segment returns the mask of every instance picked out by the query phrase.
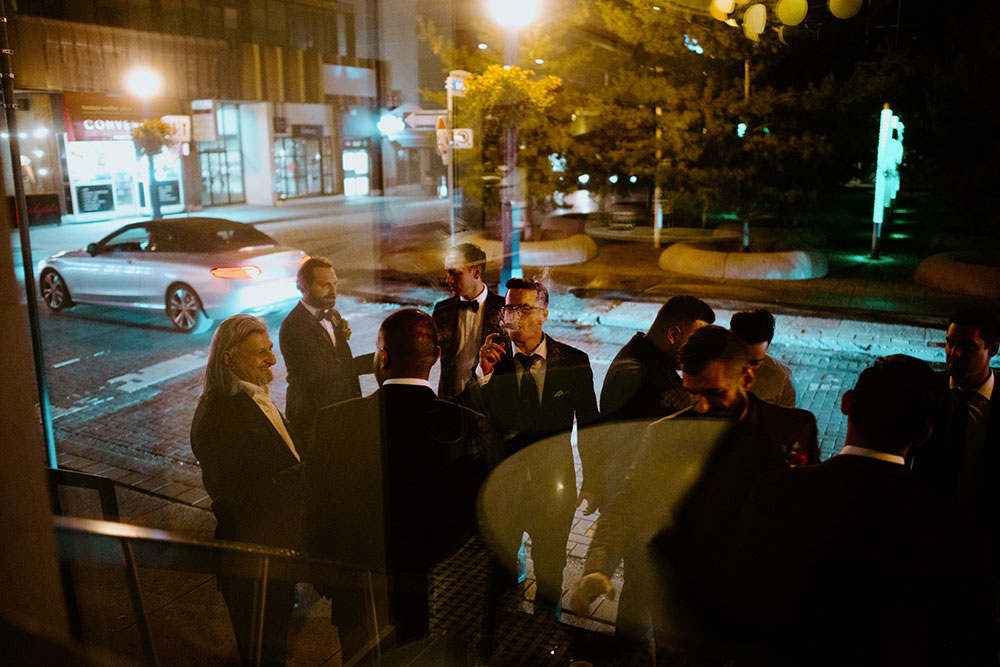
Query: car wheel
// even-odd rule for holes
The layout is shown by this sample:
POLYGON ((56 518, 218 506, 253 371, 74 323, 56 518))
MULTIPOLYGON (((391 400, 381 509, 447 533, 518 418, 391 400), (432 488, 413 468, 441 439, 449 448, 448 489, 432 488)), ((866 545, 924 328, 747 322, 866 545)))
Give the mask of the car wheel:
POLYGON ((179 284, 171 287, 166 296, 166 312, 175 328, 184 333, 193 333, 204 329, 204 325, 208 322, 208 318, 204 315, 199 297, 192 288, 184 284, 179 284))
POLYGON ((73 305, 70 296, 69 291, 63 279, 59 273, 53 270, 45 270, 40 277, 40 288, 42 297, 47 306, 54 312, 58 312, 73 305))

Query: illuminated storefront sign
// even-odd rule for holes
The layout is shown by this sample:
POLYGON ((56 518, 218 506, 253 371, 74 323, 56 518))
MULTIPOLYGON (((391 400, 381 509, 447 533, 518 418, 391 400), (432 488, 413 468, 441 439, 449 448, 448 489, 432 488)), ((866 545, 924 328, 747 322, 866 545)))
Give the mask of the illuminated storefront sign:
MULTIPOLYGON (((131 136, 131 130, 142 122, 144 112, 159 119, 178 109, 177 101, 163 100, 145 107, 138 100, 101 95, 65 93, 64 110, 67 131, 65 148, 66 162, 70 184, 67 208, 71 211, 70 218, 77 220, 96 220, 147 214, 151 211, 146 160, 138 158, 131 136)), ((173 146, 154 158, 161 207, 164 213, 182 212, 184 208, 180 158, 178 148, 173 146)), ((173 126, 190 133, 190 122, 187 116, 172 116, 173 126)))

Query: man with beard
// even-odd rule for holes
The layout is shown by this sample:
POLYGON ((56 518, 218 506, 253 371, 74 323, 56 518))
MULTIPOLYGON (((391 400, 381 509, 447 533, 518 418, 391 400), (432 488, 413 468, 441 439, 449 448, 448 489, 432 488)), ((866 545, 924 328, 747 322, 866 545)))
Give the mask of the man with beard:
POLYGON ((279 333, 279 345, 286 365, 288 385, 286 397, 286 414, 299 442, 307 449, 316 413, 323 407, 348 399, 361 396, 360 384, 349 344, 350 327, 335 308, 337 293, 337 277, 331 263, 323 257, 313 257, 302 263, 297 276, 297 285, 303 298, 283 321, 279 333))
MULTIPOLYGON (((612 595, 610 579, 624 553, 627 585, 623 598, 630 594, 644 598, 619 606, 621 635, 642 639, 648 635, 648 616, 665 602, 655 597, 664 595, 648 566, 658 566, 657 560, 669 562, 676 575, 670 585, 684 587, 678 591, 688 602, 686 608, 696 610, 710 600, 721 584, 717 577, 728 565, 740 512, 754 482, 764 472, 816 462, 819 454, 815 416, 807 411, 764 403, 748 392, 753 380, 747 347, 733 334, 722 327, 708 325, 693 332, 680 352, 683 385, 693 401, 692 407, 649 425, 641 450, 618 494, 597 522, 581 580, 574 589, 572 608, 586 615, 590 604, 599 594, 612 595), (689 447, 691 438, 703 438, 702 453, 671 468, 660 463, 674 450, 689 447), (654 520, 664 524, 650 526, 650 507, 661 504, 658 496, 678 487, 677 500, 654 520), (655 535, 656 558, 649 560, 650 536, 655 535), (698 434, 698 418, 712 418, 698 434), (652 478, 665 471, 672 479, 652 478)), ((678 628, 662 628, 663 621, 653 620, 657 633, 676 634, 678 628)), ((669 613, 669 624, 678 619, 669 613)))
POLYGON ((487 288, 483 281, 486 262, 486 256, 482 249, 470 242, 453 246, 445 256, 446 281, 452 296, 435 304, 432 316, 437 326, 441 348, 441 372, 437 394, 444 399, 460 395, 474 374, 478 361, 479 350, 489 334, 500 333, 500 311, 505 299, 487 288))
MULTIPOLYGON (((488 435, 480 414, 436 397, 427 377, 440 354, 433 318, 417 309, 403 309, 387 317, 379 329, 375 355, 375 375, 381 387, 371 396, 350 400, 320 410, 316 420, 313 449, 306 461, 306 537, 309 550, 361 569, 388 573, 388 613, 400 644, 428 634, 428 576, 432 565, 468 537, 474 522, 475 494, 488 469, 489 447, 482 438, 488 435)), ((317 585, 321 593, 332 598, 332 623, 338 627, 345 662, 367 645, 364 588, 361 584, 344 590, 317 585)))

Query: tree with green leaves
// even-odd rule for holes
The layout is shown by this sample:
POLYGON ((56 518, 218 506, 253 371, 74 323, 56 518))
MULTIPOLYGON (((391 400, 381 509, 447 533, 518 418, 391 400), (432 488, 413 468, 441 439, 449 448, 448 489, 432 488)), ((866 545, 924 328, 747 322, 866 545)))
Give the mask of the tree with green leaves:
POLYGON ((165 123, 158 119, 146 119, 139 125, 133 128, 132 133, 133 142, 140 157, 145 156, 147 159, 149 179, 149 193, 152 211, 152 217, 156 219, 161 217, 161 211, 153 157, 160 154, 165 147, 172 145, 171 128, 165 123))

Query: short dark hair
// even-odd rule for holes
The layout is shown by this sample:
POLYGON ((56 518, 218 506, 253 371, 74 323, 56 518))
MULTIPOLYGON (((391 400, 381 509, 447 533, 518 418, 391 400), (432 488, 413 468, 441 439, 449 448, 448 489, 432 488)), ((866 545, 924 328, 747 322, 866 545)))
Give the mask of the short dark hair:
POLYGON ((722 327, 714 325, 708 325, 695 330, 680 349, 680 361, 682 370, 690 374, 697 375, 703 372, 710 362, 720 361, 728 366, 746 368, 749 364, 750 356, 745 344, 730 331, 722 327))
POLYGON ((454 246, 449 249, 446 255, 454 253, 461 255, 466 266, 470 268, 480 268, 484 273, 487 260, 486 253, 477 245, 470 243, 462 243, 454 246))
POLYGON ((949 325, 954 324, 972 327, 977 329, 986 346, 990 347, 995 344, 1000 337, 1000 319, 995 312, 980 308, 969 308, 958 311, 949 318, 949 325))
POLYGON ((512 289, 533 290, 537 293, 537 302, 547 308, 549 301, 548 290, 542 283, 538 281, 519 278, 511 278, 505 284, 508 291, 512 289))
POLYGON ((849 421, 870 447, 892 453, 898 453, 926 431, 935 407, 934 374, 928 363, 910 356, 898 354, 877 359, 874 364, 860 373, 856 383, 848 415, 849 421))
POLYGON ((659 309, 650 330, 664 329, 682 324, 693 324, 697 319, 712 325, 715 321, 716 317, 712 308, 699 298, 688 295, 679 295, 671 298, 659 309))
POLYGON ((438 333, 433 318, 423 311, 411 307, 394 312, 383 321, 380 327, 384 349, 389 352, 391 364, 403 365, 432 366, 436 360, 436 351, 438 347, 438 333))
POLYGON ((333 269, 333 265, 326 257, 314 256, 309 258, 301 264, 297 273, 296 284, 300 292, 306 293, 313 279, 313 271, 318 268, 328 268, 333 269))
POLYGON ((738 311, 732 315, 730 326, 731 331, 747 345, 753 345, 761 343, 770 343, 773 339, 775 328, 775 318, 768 310, 761 308, 738 311))

